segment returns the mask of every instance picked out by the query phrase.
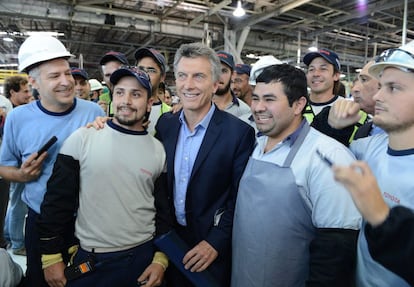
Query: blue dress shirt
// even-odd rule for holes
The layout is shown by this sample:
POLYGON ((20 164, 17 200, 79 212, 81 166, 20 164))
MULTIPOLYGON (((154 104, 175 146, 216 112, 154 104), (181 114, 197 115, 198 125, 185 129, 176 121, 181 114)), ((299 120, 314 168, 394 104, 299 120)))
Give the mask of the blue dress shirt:
POLYGON ((174 176, 175 180, 174 187, 174 202, 176 219, 179 224, 186 226, 185 207, 186 196, 188 184, 191 176, 193 167, 207 129, 215 109, 215 105, 212 105, 205 117, 196 125, 193 132, 191 132, 187 125, 183 111, 181 112, 179 120, 180 120, 181 124, 179 135, 177 143, 174 163, 174 176))

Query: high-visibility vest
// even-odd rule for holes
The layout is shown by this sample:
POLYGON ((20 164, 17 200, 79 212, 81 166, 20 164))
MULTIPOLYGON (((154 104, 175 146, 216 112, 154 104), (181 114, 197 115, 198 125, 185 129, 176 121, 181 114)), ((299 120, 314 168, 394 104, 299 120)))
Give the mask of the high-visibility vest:
MULTIPOLYGON (((354 138, 355 134, 359 127, 366 123, 367 122, 369 118, 367 113, 361 110, 359 112, 360 116, 360 120, 354 125, 354 130, 352 134, 349 139, 349 143, 351 143, 354 138)), ((312 123, 315 116, 315 115, 310 104, 307 104, 305 108, 305 111, 303 115, 305 117, 309 124, 311 124, 312 123)))

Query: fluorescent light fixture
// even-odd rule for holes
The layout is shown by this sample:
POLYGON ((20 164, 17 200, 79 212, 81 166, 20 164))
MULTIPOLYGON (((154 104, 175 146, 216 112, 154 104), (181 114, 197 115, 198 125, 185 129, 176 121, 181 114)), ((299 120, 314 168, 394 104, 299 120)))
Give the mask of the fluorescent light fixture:
POLYGON ((64 33, 53 31, 29 31, 25 33, 25 34, 29 36, 36 35, 46 35, 56 37, 60 36, 64 36, 64 33))
POLYGON ((251 54, 247 54, 246 57, 252 59, 259 59, 259 58, 256 54, 250 53, 251 54))
POLYGON ((233 16, 237 17, 241 17, 245 15, 245 11, 242 6, 242 4, 240 0, 238 0, 237 3, 237 8, 234 10, 233 15, 233 16))
POLYGON ((64 36, 64 33, 55 31, 36 31, 18 32, 10 32, 0 31, 0 36, 4 35, 9 37, 10 36, 19 36, 26 35, 24 36, 41 35, 48 35, 56 37, 60 36, 64 36))
POLYGON ((13 42, 14 40, 10 37, 7 36, 3 38, 3 41, 8 42, 13 42))
POLYGON ((16 67, 17 69, 18 65, 17 63, 11 63, 9 64, 0 64, 0 68, 9 68, 16 67))
POLYGON ((314 46, 310 47, 307 49, 311 52, 315 52, 318 51, 318 48, 314 46))

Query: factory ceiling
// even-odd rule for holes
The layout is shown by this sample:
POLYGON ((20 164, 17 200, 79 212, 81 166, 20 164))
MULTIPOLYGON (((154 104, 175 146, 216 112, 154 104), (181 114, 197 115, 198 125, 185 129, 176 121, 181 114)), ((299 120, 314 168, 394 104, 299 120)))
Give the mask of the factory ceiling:
POLYGON ((31 31, 51 31, 59 33, 59 38, 75 57, 72 64, 83 67, 94 77, 99 77, 98 61, 105 52, 112 50, 120 51, 126 54, 132 64, 134 60, 134 51, 138 48, 145 46, 155 47, 166 56, 171 72, 174 54, 177 48, 184 43, 203 41, 216 50, 224 49, 234 54, 238 62, 251 63, 257 60, 257 56, 271 54, 283 61, 304 67, 301 59, 311 46, 325 47, 336 51, 341 59, 342 71, 345 75, 351 75, 370 58, 387 48, 400 46, 403 41, 411 41, 414 37, 414 0, 389 0, 385 1, 361 0, 346 1, 338 0, 241 0, 246 16, 238 18, 232 15, 238 1, 225 0, 207 1, 198 0, 190 1, 154 0, 142 1, 116 0, 106 1, 84 0, 44 0, 0 0, 0 37, 9 36, 14 42, 0 41, 0 64, 16 63, 17 49, 31 31))

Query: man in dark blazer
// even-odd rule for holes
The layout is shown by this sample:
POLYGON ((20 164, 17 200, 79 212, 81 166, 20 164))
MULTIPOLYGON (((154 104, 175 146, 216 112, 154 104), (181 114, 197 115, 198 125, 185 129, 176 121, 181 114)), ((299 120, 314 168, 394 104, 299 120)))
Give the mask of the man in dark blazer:
MULTIPOLYGON (((167 157, 168 195, 172 221, 164 218, 165 227, 173 230, 189 245, 190 249, 183 258, 184 267, 194 272, 208 271, 220 286, 229 286, 231 271, 231 242, 234 208, 240 179, 254 146, 255 139, 254 130, 248 125, 230 114, 220 110, 212 103, 212 97, 216 91, 221 70, 221 64, 214 50, 200 43, 183 44, 175 55, 174 65, 177 93, 180 97, 183 108, 181 112, 175 114, 167 113, 160 118, 156 126, 156 136, 164 145, 167 157)), ((167 271, 167 285, 180 287, 194 286, 171 264, 167 271)))

